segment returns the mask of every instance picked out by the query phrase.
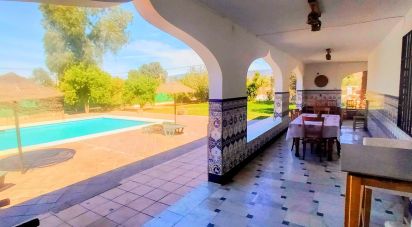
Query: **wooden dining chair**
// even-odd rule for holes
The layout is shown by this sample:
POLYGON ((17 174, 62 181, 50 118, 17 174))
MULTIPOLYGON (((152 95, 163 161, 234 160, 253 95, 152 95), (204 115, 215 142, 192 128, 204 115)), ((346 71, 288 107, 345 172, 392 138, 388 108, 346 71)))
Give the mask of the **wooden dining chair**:
MULTIPOLYGON (((290 110, 290 115, 291 121, 295 120, 301 113, 301 110, 299 109, 294 109, 290 110)), ((293 142, 292 144, 291 151, 293 151, 295 144, 296 143, 300 142, 300 138, 293 138, 293 142)))
POLYGON ((315 103, 315 107, 320 107, 327 106, 327 100, 317 100, 315 103))
POLYGON ((337 101, 335 100, 328 100, 327 102, 327 106, 330 107, 337 107, 337 101))
POLYGON ((303 107, 301 112, 304 113, 312 113, 310 114, 314 113, 314 106, 305 106, 303 107))
POLYGON ((329 114, 338 115, 340 115, 340 112, 338 107, 336 106, 329 106, 330 110, 329 114))
POLYGON ((356 109, 357 105, 357 104, 356 100, 347 100, 346 103, 346 109, 356 109))
POLYGON ((354 116, 353 115, 356 111, 357 105, 357 101, 355 100, 348 100, 346 101, 346 105, 345 109, 342 114, 342 118, 345 119, 350 119, 354 116))
POLYGON ((302 112, 298 109, 294 109, 290 110, 290 117, 291 121, 295 120, 301 113, 302 112))
POLYGON ((367 130, 368 124, 367 117, 368 119, 368 113, 369 103, 366 99, 365 103, 367 104, 363 105, 366 107, 364 109, 358 110, 354 116, 353 117, 353 131, 357 130, 356 129, 357 127, 358 129, 360 125, 364 130, 367 130))
POLYGON ((324 114, 330 114, 330 112, 331 108, 329 107, 321 106, 323 107, 315 107, 314 112, 314 113, 319 115, 324 114))
POLYGON ((306 149, 306 145, 308 142, 311 146, 311 151, 313 151, 314 144, 315 145, 316 145, 319 151, 320 162, 321 160, 322 162, 322 149, 324 154, 326 150, 326 142, 327 140, 323 138, 324 121, 324 117, 311 117, 303 116, 302 118, 303 124, 303 128, 304 136, 302 140, 303 150, 303 161, 305 158, 306 149))

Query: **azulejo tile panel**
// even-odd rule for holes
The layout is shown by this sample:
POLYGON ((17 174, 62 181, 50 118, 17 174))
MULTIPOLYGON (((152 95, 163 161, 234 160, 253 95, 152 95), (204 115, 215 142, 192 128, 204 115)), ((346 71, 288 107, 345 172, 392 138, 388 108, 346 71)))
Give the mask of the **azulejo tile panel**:
POLYGON ((325 100, 323 101, 329 100, 336 101, 337 106, 340 107, 341 105, 341 90, 299 90, 297 93, 302 92, 302 105, 313 106, 314 106, 317 101, 318 101, 325 100))
POLYGON ((303 92, 302 90, 298 90, 296 93, 296 107, 301 110, 303 106, 302 104, 303 102, 303 92))
POLYGON ((220 175, 222 170, 222 112, 222 102, 209 102, 209 113, 208 136, 208 168, 209 173, 218 174, 220 175))
POLYGON ((231 170, 240 164, 287 128, 289 121, 288 114, 289 92, 275 94, 278 101, 278 108, 279 124, 252 141, 247 142, 247 98, 245 97, 230 99, 213 99, 209 100, 209 104, 208 145, 208 173, 217 176, 223 176, 231 170))
POLYGON ((208 168, 210 174, 223 175, 237 165, 247 157, 246 145, 247 125, 247 97, 239 97, 241 98, 225 99, 213 99, 209 100, 209 118, 208 133, 209 137, 208 154, 208 168))
POLYGON ((251 141, 247 144, 247 156, 251 155, 262 148, 274 138, 280 134, 284 130, 288 127, 290 121, 288 118, 284 118, 281 122, 281 123, 277 125, 260 136, 255 139, 251 141))
POLYGON ((282 118, 286 116, 288 116, 289 109, 289 92, 275 92, 274 118, 282 118))
POLYGON ((398 97, 379 93, 369 91, 367 94, 367 99, 369 100, 368 129, 372 136, 377 137, 386 137, 400 139, 412 139, 411 137, 404 132, 397 126, 398 104, 398 97))

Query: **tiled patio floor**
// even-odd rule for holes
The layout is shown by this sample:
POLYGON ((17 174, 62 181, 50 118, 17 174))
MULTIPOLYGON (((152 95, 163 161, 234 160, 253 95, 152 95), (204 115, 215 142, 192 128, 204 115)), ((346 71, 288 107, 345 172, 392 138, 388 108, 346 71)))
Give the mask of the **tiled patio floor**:
MULTIPOLYGON (((335 157, 337 161, 320 163, 316 155, 309 155, 305 161, 296 158, 290 151, 290 143, 282 138, 269 147, 249 164, 235 177, 231 183, 223 186, 211 183, 204 183, 175 204, 144 225, 147 226, 270 226, 343 226, 345 190, 345 173, 339 171, 339 160, 335 157)), ((373 207, 371 221, 371 226, 382 226, 385 220, 401 220, 403 212, 399 197, 374 192, 373 207)), ((342 135, 341 139, 343 143, 361 143, 363 138, 367 134, 361 131, 353 132, 349 121, 342 127, 342 135)))
POLYGON ((129 177, 122 180, 120 185, 94 197, 85 201, 70 207, 57 213, 49 212, 39 216, 41 221, 41 226, 94 226, 98 227, 103 226, 140 226, 173 204, 200 184, 207 181, 206 166, 206 156, 205 152, 206 147, 202 146, 177 158, 129 177))
MULTIPOLYGON (((0 198, 9 198, 12 206, 32 203, 33 199, 49 193, 53 193, 74 184, 100 175, 125 166, 168 151, 200 139, 206 137, 207 133, 207 124, 208 118, 203 116, 184 116, 178 115, 178 122, 186 126, 184 134, 173 136, 165 136, 160 133, 146 133, 142 130, 135 130, 123 132, 47 147, 43 147, 34 151, 25 152, 25 158, 28 163, 31 163, 27 154, 36 155, 41 158, 47 149, 59 154, 63 151, 68 150, 74 153, 73 157, 60 162, 54 163, 46 168, 39 168, 32 164, 23 174, 18 170, 9 167, 13 161, 9 160, 7 155, 0 155, 0 171, 7 171, 6 184, 10 187, 4 188, 0 188, 0 198)), ((173 115, 169 114, 138 113, 123 111, 117 111, 104 114, 119 116, 151 118, 156 120, 163 119, 173 119, 173 115)), ((70 116, 67 118, 73 118, 88 117, 101 114, 82 115, 70 116)), ((16 155, 14 160, 19 160, 16 155)), ((58 157, 62 155, 54 155, 58 157)), ((14 166, 20 166, 16 164, 14 166)))
MULTIPOLYGON (((223 186, 207 182, 206 166, 207 160, 204 146, 157 166, 134 175, 122 180, 120 185, 90 199, 56 213, 49 212, 40 216, 42 226, 205 226, 342 226, 344 212, 345 174, 339 171, 339 160, 335 157, 337 161, 320 163, 316 155, 308 155, 305 161, 295 158, 290 150, 290 142, 282 137, 263 152, 242 170, 231 183, 223 186)), ((403 213, 399 197, 374 193, 372 216, 372 226, 382 226, 385 220, 400 220, 403 213)), ((367 134, 361 131, 353 132, 349 121, 342 127, 341 143, 360 143, 367 134)))

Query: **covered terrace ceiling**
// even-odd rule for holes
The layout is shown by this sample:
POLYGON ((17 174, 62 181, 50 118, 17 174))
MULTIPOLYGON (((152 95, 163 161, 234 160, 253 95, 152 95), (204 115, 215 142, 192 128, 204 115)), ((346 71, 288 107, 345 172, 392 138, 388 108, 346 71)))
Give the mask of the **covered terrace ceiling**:
POLYGON ((306 24, 307 16, 310 11, 307 0, 256 0, 250 1, 228 0, 198 0, 219 14, 231 20, 271 44, 306 63, 321 62, 325 61, 326 48, 332 48, 332 61, 366 61, 368 55, 402 18, 412 6, 412 0, 319 0, 322 13, 321 19, 323 28, 318 32, 310 32, 310 26, 306 24))

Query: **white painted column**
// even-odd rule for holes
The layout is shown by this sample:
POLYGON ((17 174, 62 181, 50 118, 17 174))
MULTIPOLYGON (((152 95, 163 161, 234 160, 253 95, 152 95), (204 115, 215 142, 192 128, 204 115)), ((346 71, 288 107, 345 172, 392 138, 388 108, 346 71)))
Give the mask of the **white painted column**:
MULTIPOLYGON (((287 54, 268 44, 253 34, 226 18, 216 13, 197 1, 189 0, 176 0, 172 1, 156 0, 134 0, 135 5, 142 16, 153 24, 183 41, 195 50, 203 60, 208 71, 210 89, 208 135, 208 166, 209 180, 214 182, 223 183, 230 179, 231 175, 249 157, 247 151, 247 112, 246 79, 248 66, 257 58, 269 57, 277 71, 273 73, 282 79, 281 68, 290 69, 301 63, 287 54)), ((288 104, 287 98, 282 97, 282 107, 288 104)), ((282 86, 283 82, 278 85, 282 86)))

